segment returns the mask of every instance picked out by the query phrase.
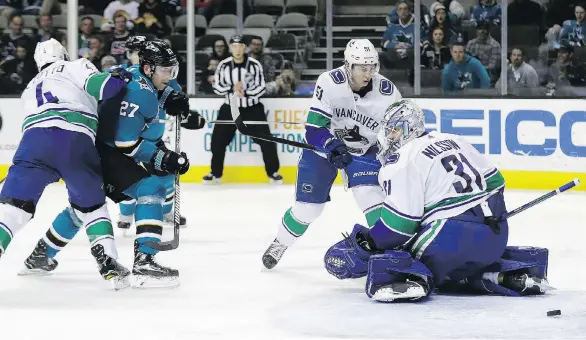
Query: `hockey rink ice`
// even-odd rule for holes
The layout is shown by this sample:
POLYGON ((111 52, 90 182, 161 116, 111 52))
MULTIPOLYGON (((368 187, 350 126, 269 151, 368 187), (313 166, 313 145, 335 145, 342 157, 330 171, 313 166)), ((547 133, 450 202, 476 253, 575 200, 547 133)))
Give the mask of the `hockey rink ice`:
MULTIPOLYGON (((287 253, 273 271, 262 269, 261 256, 274 237, 282 215, 293 202, 294 186, 246 185, 205 186, 183 183, 181 190, 181 210, 188 220, 188 227, 181 230, 181 241, 178 249, 158 255, 159 263, 179 269, 181 286, 175 289, 129 290, 115 292, 99 275, 89 250, 87 236, 82 232, 57 258, 61 263, 53 275, 42 277, 17 277, 27 257, 54 218, 68 202, 64 185, 56 184, 48 188, 42 198, 33 221, 17 235, 0 262, 0 335, 3 340, 26 339, 116 339, 165 340, 252 339, 586 339, 586 193, 570 191, 526 211, 510 220, 510 245, 531 245, 550 248, 549 280, 558 290, 539 297, 458 296, 436 295, 424 303, 381 304, 370 301, 364 293, 364 280, 341 281, 327 274, 323 266, 323 256, 328 247, 341 239, 341 232, 349 232, 355 221, 363 222, 364 218, 354 203, 351 193, 338 186, 332 190, 332 200, 321 217, 287 253), (546 311, 561 309, 562 316, 546 317, 546 311)), ((133 237, 124 237, 116 230, 119 259, 127 267, 131 268, 133 237)), ((506 195, 509 211, 544 192, 507 190, 506 195)), ((119 209, 111 203, 110 212, 115 224, 119 209)), ((165 229, 164 240, 172 236, 172 227, 165 229)))

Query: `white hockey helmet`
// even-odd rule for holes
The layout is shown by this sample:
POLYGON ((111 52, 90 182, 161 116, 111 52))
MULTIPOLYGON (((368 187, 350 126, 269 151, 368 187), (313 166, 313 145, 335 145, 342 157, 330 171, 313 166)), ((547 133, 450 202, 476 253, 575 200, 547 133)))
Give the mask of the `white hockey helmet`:
POLYGON ((425 132, 424 119, 424 113, 422 109, 410 100, 406 99, 402 99, 388 107, 381 122, 382 127, 377 136, 379 150, 378 157, 381 162, 393 154, 403 146, 421 135, 425 132))
POLYGON ((34 59, 39 71, 46 65, 60 60, 69 60, 69 56, 67 50, 58 41, 53 38, 46 41, 37 43, 34 55, 34 59))
MULTIPOLYGON (((368 83, 374 74, 379 72, 380 68, 379 57, 378 53, 373 44, 367 39, 351 39, 347 45, 344 54, 346 72, 350 81, 357 85, 361 85, 360 83, 366 79, 366 83, 368 83), (361 72, 355 73, 353 70, 355 65, 365 66, 368 67, 370 76, 361 72), (361 79, 353 79, 356 78, 363 78, 361 79)), ((362 84, 363 87, 366 84, 362 84)))

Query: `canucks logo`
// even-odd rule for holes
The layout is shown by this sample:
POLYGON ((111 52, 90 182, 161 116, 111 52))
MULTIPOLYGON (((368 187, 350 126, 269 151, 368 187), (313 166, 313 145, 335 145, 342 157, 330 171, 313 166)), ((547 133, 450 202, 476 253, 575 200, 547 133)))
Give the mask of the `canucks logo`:
POLYGON ((361 135, 360 136, 359 128, 356 124, 352 129, 336 129, 335 131, 336 137, 345 141, 345 142, 356 143, 360 143, 364 145, 370 144, 367 138, 361 135))

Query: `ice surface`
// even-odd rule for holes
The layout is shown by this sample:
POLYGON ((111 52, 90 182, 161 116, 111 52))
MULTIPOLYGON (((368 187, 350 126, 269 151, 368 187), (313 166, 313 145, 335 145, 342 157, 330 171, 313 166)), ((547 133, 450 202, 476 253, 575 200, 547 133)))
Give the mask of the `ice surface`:
MULTIPOLYGON (((262 269, 261 255, 275 236, 276 226, 293 199, 293 186, 182 186, 182 211, 188 219, 188 228, 182 230, 180 246, 177 250, 159 254, 159 262, 180 269, 181 287, 174 289, 113 291, 98 274, 88 248, 87 236, 81 233, 58 257, 60 264, 54 275, 45 277, 18 277, 22 264, 55 216, 68 203, 64 186, 57 184, 48 188, 41 201, 34 220, 17 235, 0 262, 0 335, 2 339, 141 339, 175 340, 186 339, 401 339, 405 338, 570 339, 586 338, 586 227, 586 194, 571 192, 554 198, 511 219, 510 244, 548 247, 550 251, 549 280, 558 290, 546 296, 530 298, 438 296, 419 304, 378 304, 368 299, 363 290, 364 280, 340 281, 327 274, 322 264, 325 249, 341 238, 341 231, 349 231, 355 221, 364 221, 361 212, 354 205, 351 193, 338 186, 332 190, 332 199, 322 216, 294 246, 286 252, 278 266, 271 272, 262 269), (562 317, 546 317, 546 311, 561 308, 562 317)), ((116 236, 121 262, 130 268, 132 261, 132 237, 116 236)), ((509 210, 538 196, 539 192, 507 191, 507 201, 509 210)), ((113 219, 117 218, 118 208, 111 204, 110 209, 113 219)), ((165 237, 171 237, 172 229, 165 229, 165 237)))

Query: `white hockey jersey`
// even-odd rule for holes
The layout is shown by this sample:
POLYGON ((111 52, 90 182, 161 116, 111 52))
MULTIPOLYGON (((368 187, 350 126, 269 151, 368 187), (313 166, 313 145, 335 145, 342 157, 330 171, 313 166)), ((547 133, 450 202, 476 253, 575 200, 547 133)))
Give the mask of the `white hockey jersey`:
POLYGON ((387 195, 385 200, 381 218, 386 227, 398 233, 408 236, 413 236, 420 226, 434 221, 456 216, 486 200, 491 192, 504 186, 504 179, 498 169, 493 165, 469 143, 458 136, 433 131, 408 143, 399 149, 397 153, 386 159, 379 173, 379 182, 387 195))
POLYGON ((319 128, 327 127, 334 136, 342 140, 348 147, 350 152, 355 155, 362 155, 376 142, 376 138, 381 126, 381 122, 387 108, 393 103, 403 98, 393 83, 378 73, 372 77, 372 89, 362 97, 352 91, 348 83, 343 66, 323 73, 318 78, 308 115, 306 125, 319 128))
POLYGON ((108 73, 99 73, 95 66, 86 59, 80 59, 73 61, 57 61, 46 68, 30 81, 21 96, 23 108, 23 112, 27 115, 22 126, 23 132, 31 128, 44 127, 57 127, 86 134, 94 140, 97 130, 98 120, 97 109, 98 101, 102 99, 104 86, 110 77, 108 73))

